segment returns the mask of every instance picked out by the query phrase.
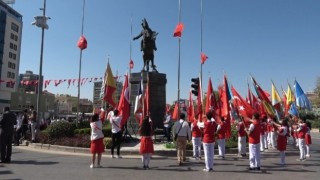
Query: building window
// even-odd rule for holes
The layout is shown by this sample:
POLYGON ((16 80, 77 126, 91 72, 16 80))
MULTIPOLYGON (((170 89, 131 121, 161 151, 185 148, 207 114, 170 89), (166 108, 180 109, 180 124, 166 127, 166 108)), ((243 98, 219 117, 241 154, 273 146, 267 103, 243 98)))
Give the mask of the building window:
POLYGON ((16 60, 16 54, 11 52, 9 52, 9 58, 16 60))
POLYGON ((12 33, 11 34, 10 38, 15 41, 18 41, 18 36, 12 33))
POLYGON ((12 72, 8 72, 7 74, 7 78, 15 79, 15 73, 12 72))
POLYGON ((14 82, 12 81, 8 82, 6 84, 7 89, 8 88, 14 88, 14 82))
POLYGON ((16 32, 18 33, 19 31, 19 26, 17 24, 13 23, 11 25, 11 29, 16 32))
POLYGON ((15 69, 15 63, 9 62, 8 63, 8 68, 15 69))

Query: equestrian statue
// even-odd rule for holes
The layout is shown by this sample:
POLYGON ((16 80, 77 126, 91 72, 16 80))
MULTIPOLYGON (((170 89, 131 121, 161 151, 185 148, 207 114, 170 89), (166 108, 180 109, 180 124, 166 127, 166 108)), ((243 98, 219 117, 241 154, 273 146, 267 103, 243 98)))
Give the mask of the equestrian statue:
POLYGON ((144 17, 141 24, 143 29, 139 35, 133 38, 133 40, 136 40, 140 38, 141 37, 143 37, 141 41, 141 50, 143 53, 143 59, 144 65, 142 71, 149 71, 149 64, 151 60, 151 65, 152 71, 153 71, 157 72, 156 67, 154 63, 154 51, 156 51, 157 50, 155 40, 156 42, 156 36, 159 34, 156 32, 151 30, 151 29, 148 24, 146 19, 144 17))

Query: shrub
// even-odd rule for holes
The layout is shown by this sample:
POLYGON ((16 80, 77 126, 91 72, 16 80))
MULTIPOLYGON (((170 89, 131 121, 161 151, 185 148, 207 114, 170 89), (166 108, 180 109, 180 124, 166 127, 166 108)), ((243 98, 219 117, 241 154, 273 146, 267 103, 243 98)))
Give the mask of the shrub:
POLYGON ((70 137, 72 137, 74 136, 75 125, 72 123, 71 123, 64 121, 61 121, 54 123, 50 125, 47 129, 47 131, 49 135, 50 138, 70 137))
POLYGON ((176 148, 176 144, 172 142, 167 142, 169 143, 164 144, 165 148, 171 149, 175 149, 176 148))
POLYGON ((104 141, 104 146, 105 144, 106 149, 111 149, 112 145, 112 139, 109 137, 105 137, 103 141, 104 141))
POLYGON ((45 144, 49 144, 50 141, 48 132, 46 131, 41 131, 37 134, 36 138, 37 142, 39 142, 45 144))
MULTIPOLYGON (((77 129, 90 128, 90 121, 80 121, 77 125, 77 129)), ((75 122, 74 123, 75 125, 75 122)))
POLYGON ((102 132, 103 130, 104 137, 111 137, 112 136, 111 127, 103 127, 102 132))
POLYGON ((231 126, 231 136, 230 138, 226 140, 226 148, 233 148, 237 147, 238 141, 238 133, 236 129, 236 125, 234 124, 232 125, 231 126))

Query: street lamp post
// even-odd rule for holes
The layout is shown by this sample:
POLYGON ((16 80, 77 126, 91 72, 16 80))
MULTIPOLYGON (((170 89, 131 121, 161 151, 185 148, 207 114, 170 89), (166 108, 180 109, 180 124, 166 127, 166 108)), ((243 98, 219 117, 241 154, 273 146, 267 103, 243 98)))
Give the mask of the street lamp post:
MULTIPOLYGON (((44 7, 39 9, 43 11, 43 15, 34 17, 35 19, 35 21, 31 24, 36 26, 42 29, 41 40, 40 60, 39 69, 38 87, 37 90, 38 91, 37 96, 37 105, 38 119, 38 123, 40 120, 39 115, 40 113, 41 97, 43 85, 42 70, 43 58, 44 40, 44 30, 47 29, 48 29, 47 20, 51 18, 45 16, 46 12, 46 0, 44 0, 44 7)), ((43 116, 43 114, 40 115, 43 116)))

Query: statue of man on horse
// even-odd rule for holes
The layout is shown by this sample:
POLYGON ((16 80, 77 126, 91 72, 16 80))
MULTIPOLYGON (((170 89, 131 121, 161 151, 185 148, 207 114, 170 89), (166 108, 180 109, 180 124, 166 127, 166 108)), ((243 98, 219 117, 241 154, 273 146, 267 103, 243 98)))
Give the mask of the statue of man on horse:
POLYGON ((143 53, 143 57, 144 65, 142 71, 149 71, 149 64, 151 60, 151 67, 153 71, 157 72, 156 67, 154 64, 154 51, 156 51, 157 50, 155 41, 158 34, 157 32, 151 30, 145 18, 142 21, 141 26, 142 24, 143 29, 139 35, 133 38, 133 40, 136 40, 140 38, 141 37, 143 37, 141 41, 141 50, 143 53))

